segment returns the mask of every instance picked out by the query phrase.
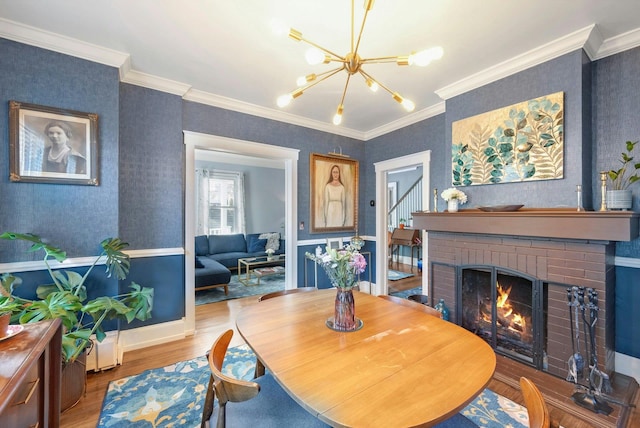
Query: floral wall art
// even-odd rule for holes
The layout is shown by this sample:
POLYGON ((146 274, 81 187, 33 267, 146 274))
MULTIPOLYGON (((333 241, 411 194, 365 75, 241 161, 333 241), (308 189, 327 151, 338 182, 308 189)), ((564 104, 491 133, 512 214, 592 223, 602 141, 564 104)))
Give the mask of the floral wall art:
POLYGON ((516 104, 458 121, 452 124, 452 178, 454 186, 462 186, 555 179, 563 178, 563 116, 564 112, 563 91, 516 104))

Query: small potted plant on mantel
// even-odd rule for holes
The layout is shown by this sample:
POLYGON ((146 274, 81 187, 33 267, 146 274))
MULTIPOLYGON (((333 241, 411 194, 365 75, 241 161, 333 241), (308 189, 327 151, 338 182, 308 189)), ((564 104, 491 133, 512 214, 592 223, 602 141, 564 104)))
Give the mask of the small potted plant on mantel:
POLYGON ((400 229, 404 229, 405 228, 406 220, 407 219, 401 218, 399 220, 399 227, 400 229))
POLYGON ((622 152, 620 161, 622 165, 620 169, 614 169, 607 171, 607 175, 612 184, 612 189, 606 191, 606 203, 608 209, 621 209, 626 210, 632 208, 632 192, 628 187, 635 182, 640 180, 640 163, 633 163, 634 157, 632 156, 634 148, 638 142, 626 141, 625 146, 626 152, 622 152), (634 171, 632 175, 630 171, 634 171))
POLYGON ((21 279, 10 273, 2 274, 0 292, 3 297, 11 299, 17 306, 12 307, 13 319, 22 324, 57 318, 61 319, 63 328, 62 347, 62 388, 61 407, 63 411, 75 405, 82 396, 86 382, 86 355, 93 345, 92 336, 100 343, 106 336, 101 324, 108 319, 118 319, 130 322, 136 319, 143 321, 151 317, 154 290, 131 282, 130 292, 115 296, 101 296, 88 300, 86 280, 99 261, 104 260, 107 278, 114 275, 120 280, 124 280, 128 274, 130 265, 129 256, 121 251, 129 245, 117 238, 108 238, 101 242, 102 251, 83 275, 71 270, 54 270, 51 265, 52 260, 62 263, 67 257, 65 252, 55 246, 47 244, 37 235, 6 232, 0 235, 1 239, 26 241, 31 243, 30 252, 43 250, 44 254, 44 263, 53 283, 40 285, 36 288, 36 298, 32 300, 15 294, 15 290, 22 283, 21 279))

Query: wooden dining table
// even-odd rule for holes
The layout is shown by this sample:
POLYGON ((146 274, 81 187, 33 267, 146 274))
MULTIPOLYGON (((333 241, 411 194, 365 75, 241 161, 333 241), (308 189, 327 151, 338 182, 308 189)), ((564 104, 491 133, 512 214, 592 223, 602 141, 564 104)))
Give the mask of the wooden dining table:
POLYGON ((338 332, 327 327, 326 322, 333 314, 336 289, 326 289, 311 292, 291 294, 269 299, 241 310, 236 319, 238 331, 260 360, 292 398, 307 410, 329 425, 337 427, 400 427, 431 426, 449 418, 462 409, 484 389, 494 373, 496 362, 495 353, 484 340, 455 324, 365 293, 354 291, 356 315, 363 323, 362 329, 351 332, 338 332))

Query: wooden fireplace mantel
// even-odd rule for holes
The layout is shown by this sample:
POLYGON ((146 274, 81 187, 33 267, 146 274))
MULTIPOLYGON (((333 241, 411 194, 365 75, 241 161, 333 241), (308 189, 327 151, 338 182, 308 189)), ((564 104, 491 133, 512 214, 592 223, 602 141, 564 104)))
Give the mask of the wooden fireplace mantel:
POLYGON ((455 213, 443 212, 413 212, 413 228, 441 232, 506 235, 553 238, 612 241, 630 241, 638 237, 640 213, 629 211, 577 211, 573 209, 543 209, 529 208, 511 212, 485 212, 478 209, 461 210, 455 213))

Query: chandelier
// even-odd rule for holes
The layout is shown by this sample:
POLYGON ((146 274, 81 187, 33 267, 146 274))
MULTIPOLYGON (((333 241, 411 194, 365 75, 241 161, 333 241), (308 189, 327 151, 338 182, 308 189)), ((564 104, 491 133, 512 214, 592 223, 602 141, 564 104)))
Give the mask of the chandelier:
POLYGON ((277 100, 277 105, 282 108, 286 106, 294 99, 300 96, 306 90, 342 71, 348 73, 340 102, 333 119, 333 123, 338 126, 341 122, 344 109, 344 102, 351 77, 357 74, 362 76, 367 86, 375 93, 380 86, 389 93, 394 100, 402 105, 406 111, 410 112, 414 110, 415 104, 411 101, 402 97, 399 93, 391 90, 362 68, 369 64, 394 62, 399 66, 415 65, 420 66, 426 66, 433 60, 441 59, 443 52, 442 47, 435 47, 403 56, 393 56, 373 58, 361 58, 358 54, 361 39, 369 11, 373 8, 374 0, 364 0, 364 7, 365 11, 356 42, 354 28, 354 0, 351 0, 351 41, 350 52, 343 56, 335 53, 303 37, 302 33, 292 28, 288 29, 288 36, 295 41, 304 42, 312 46, 305 56, 307 62, 311 65, 339 63, 339 67, 317 74, 313 73, 297 78, 298 88, 287 94, 280 96, 277 100))

